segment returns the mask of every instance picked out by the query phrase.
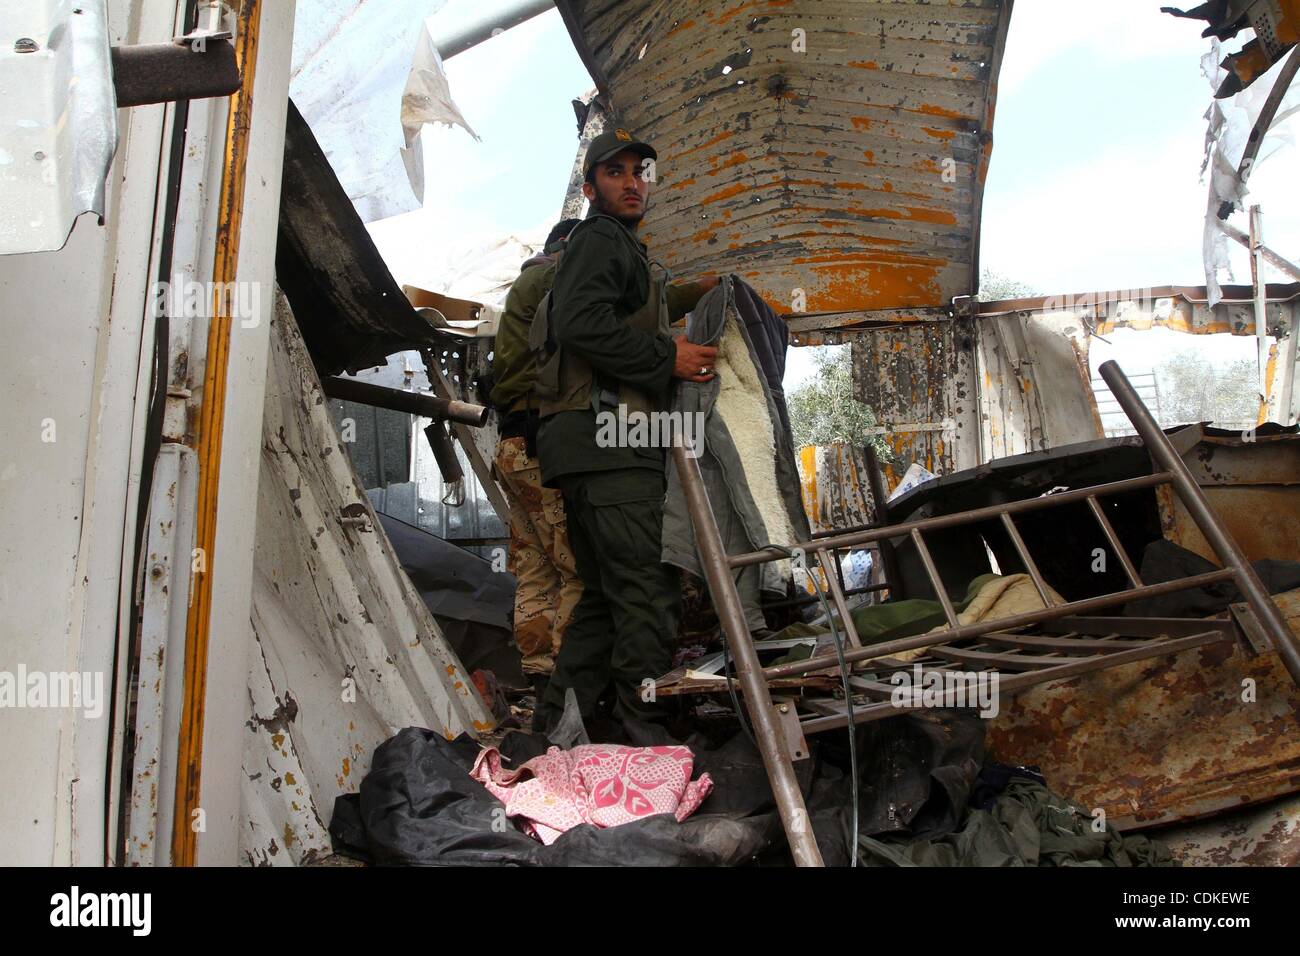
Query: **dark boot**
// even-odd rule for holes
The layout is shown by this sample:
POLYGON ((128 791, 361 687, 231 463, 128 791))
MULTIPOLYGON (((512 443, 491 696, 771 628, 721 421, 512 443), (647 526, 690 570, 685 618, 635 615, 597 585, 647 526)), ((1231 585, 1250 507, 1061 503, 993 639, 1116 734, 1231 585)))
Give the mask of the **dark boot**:
POLYGON ((532 731, 536 733, 544 733, 546 729, 546 720, 543 702, 550 676, 549 674, 531 674, 535 702, 531 726, 532 731))

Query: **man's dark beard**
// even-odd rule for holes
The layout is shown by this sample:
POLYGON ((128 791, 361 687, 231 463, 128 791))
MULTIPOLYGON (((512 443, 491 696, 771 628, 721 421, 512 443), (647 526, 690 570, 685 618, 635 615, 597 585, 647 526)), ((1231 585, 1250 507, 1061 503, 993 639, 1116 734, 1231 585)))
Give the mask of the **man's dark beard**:
POLYGON ((642 212, 634 216, 621 216, 612 211, 603 197, 598 191, 593 204, 597 212, 614 218, 630 229, 635 230, 638 226, 644 215, 645 203, 642 204, 642 212))

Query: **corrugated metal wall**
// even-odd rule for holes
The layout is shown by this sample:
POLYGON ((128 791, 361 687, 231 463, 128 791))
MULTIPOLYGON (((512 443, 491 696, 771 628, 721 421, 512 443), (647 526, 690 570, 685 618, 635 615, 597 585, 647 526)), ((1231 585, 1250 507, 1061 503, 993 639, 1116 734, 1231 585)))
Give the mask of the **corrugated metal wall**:
POLYGON ((609 94, 616 121, 654 144, 661 155, 642 234, 652 251, 680 275, 733 271, 748 280, 778 311, 841 314, 826 325, 841 325, 867 310, 943 307, 976 287, 979 208, 990 150, 994 83, 1011 5, 1003 0, 922 3, 783 0, 729 4, 564 0, 557 4, 599 85, 609 94))

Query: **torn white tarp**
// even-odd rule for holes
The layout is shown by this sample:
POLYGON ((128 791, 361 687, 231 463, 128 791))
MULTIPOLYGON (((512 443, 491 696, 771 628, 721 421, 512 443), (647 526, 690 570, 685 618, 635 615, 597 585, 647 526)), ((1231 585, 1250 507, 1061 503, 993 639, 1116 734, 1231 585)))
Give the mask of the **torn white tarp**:
MULTIPOLYGON (((1232 97, 1212 101, 1207 113, 1206 153, 1202 170, 1210 172, 1203 242, 1203 254, 1209 303, 1214 306, 1221 300, 1220 275, 1233 278, 1230 264, 1228 240, 1219 225, 1218 211, 1224 202, 1232 203, 1236 210, 1244 209, 1248 188, 1237 173, 1252 131, 1284 63, 1280 62, 1249 87, 1232 97)), ((1300 84, 1296 84, 1286 94, 1252 165, 1252 170, 1282 147, 1294 143, 1293 131, 1287 120, 1300 111, 1300 84)), ((1216 90, 1228 74, 1220 65, 1224 55, 1220 43, 1214 39, 1210 51, 1201 59, 1201 70, 1212 90, 1216 90)))
POLYGON ((541 252, 549 226, 520 234, 512 234, 482 243, 470 248, 448 248, 444 255, 431 261, 430 274, 437 276, 439 289, 446 294, 490 305, 502 305, 511 285, 519 276, 522 263, 541 252))
POLYGON ((474 135, 452 101, 440 58, 430 40, 424 23, 446 0, 299 0, 296 16, 290 95, 311 129, 363 221, 370 222, 420 208, 423 198, 423 164, 417 134, 425 122, 460 125, 474 135))
POLYGON ((401 157, 414 197, 422 204, 424 191, 424 164, 422 146, 419 134, 425 124, 440 122, 450 125, 460 125, 478 139, 452 100, 449 87, 440 56, 427 30, 422 28, 415 57, 402 97, 401 118, 405 146, 401 151, 401 157))

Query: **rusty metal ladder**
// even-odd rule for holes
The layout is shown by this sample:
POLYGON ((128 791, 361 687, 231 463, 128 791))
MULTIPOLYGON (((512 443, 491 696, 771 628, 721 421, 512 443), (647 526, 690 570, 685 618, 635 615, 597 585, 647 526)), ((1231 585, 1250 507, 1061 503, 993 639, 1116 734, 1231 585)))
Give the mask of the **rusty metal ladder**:
MULTIPOLYGON (((815 557, 825 577, 833 608, 848 637, 842 658, 847 664, 876 659, 878 671, 918 664, 888 660, 889 655, 921 648, 928 649, 921 667, 947 672, 955 662, 992 672, 1013 671, 999 686, 1007 691, 1151 657, 1172 654, 1236 636, 1231 623, 1195 620, 1157 621, 1154 633, 1142 633, 1141 619, 1081 617, 1134 601, 1230 580, 1243 592, 1257 628, 1272 644, 1293 679, 1300 686, 1300 644, 1243 553, 1212 510, 1194 477, 1117 365, 1110 360, 1099 371, 1160 469, 1154 474, 965 512, 823 537, 796 545, 794 552, 815 557), (860 547, 904 535, 910 536, 945 615, 946 629, 861 647, 831 555, 837 548, 860 547), (939 576, 923 534, 927 531, 990 520, 1000 520, 1045 606, 1001 619, 962 624, 939 576), (1154 585, 1143 584, 1099 502, 1109 495, 1170 484, 1223 565, 1222 569, 1154 585), (1084 500, 1119 559, 1130 586, 1119 592, 1056 604, 1015 525, 1014 515, 1084 500)), ((826 654, 763 669, 748 630, 733 574, 736 569, 790 557, 786 548, 770 547, 736 556, 726 555, 696 460, 678 444, 672 451, 696 536, 701 563, 736 670, 737 677, 796 865, 823 866, 793 766, 787 729, 770 695, 766 681, 836 666, 839 656, 826 654)), ((895 686, 865 677, 851 677, 850 685, 875 701, 853 711, 853 723, 905 713, 912 705, 896 707, 890 698, 895 686)), ((800 724, 806 733, 848 726, 848 705, 800 724)))

